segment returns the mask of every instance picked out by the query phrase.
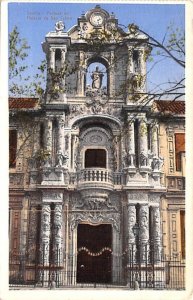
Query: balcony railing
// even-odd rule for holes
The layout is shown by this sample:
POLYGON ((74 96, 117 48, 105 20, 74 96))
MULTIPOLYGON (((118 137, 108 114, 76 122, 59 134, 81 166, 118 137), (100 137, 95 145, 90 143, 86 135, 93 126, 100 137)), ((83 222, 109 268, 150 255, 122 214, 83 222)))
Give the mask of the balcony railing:
POLYGON ((88 168, 80 171, 80 173, 78 177, 78 181, 81 182, 107 182, 111 183, 113 182, 113 178, 112 173, 110 170, 101 168, 88 168))

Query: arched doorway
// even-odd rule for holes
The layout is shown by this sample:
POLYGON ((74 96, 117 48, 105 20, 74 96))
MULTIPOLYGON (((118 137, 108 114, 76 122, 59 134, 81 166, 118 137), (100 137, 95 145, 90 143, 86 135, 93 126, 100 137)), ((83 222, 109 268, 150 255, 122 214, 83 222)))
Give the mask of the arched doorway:
POLYGON ((112 283, 112 255, 111 251, 112 247, 112 226, 109 224, 102 224, 94 226, 87 224, 79 224, 77 230, 77 247, 78 251, 77 260, 77 283, 112 283))

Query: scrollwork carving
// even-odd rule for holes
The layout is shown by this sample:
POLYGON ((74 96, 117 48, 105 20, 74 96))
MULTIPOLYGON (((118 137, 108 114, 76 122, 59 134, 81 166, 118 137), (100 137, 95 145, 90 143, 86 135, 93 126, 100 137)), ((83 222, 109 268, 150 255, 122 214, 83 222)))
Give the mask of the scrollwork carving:
POLYGON ((109 223, 111 223, 114 228, 119 232, 120 232, 120 214, 116 213, 108 212, 103 213, 101 212, 81 212, 77 213, 74 213, 71 215, 70 222, 71 231, 75 230, 79 223, 84 222, 88 222, 92 224, 109 223))

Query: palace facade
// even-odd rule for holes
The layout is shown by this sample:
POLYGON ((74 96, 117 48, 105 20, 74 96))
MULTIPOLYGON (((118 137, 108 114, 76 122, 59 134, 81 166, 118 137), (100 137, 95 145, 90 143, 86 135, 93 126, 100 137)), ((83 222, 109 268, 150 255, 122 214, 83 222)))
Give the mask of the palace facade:
POLYGON ((121 29, 115 16, 97 6, 79 18, 76 25, 66 32, 63 22, 57 23, 54 31, 48 32, 42 45, 47 61, 47 80, 46 91, 42 99, 30 98, 10 98, 10 207, 9 211, 10 233, 10 284, 17 280, 18 274, 22 275, 23 282, 33 282, 47 286, 55 283, 61 286, 74 286, 80 284, 109 284, 133 287, 134 282, 139 281, 142 287, 153 287, 151 277, 153 271, 157 279, 155 285, 159 287, 166 287, 165 268, 162 263, 163 253, 169 256, 175 254, 184 257, 184 235, 185 171, 184 126, 185 120, 184 101, 152 101, 146 92, 146 60, 151 51, 147 36, 141 34, 133 23, 126 33, 121 29))

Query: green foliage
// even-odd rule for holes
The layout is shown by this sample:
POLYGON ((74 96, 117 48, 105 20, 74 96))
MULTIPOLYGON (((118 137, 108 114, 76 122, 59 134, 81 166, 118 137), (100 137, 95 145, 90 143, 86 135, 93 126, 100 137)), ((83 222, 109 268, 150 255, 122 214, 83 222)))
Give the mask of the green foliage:
POLYGON ((29 67, 26 63, 26 59, 29 55, 28 51, 30 50, 30 46, 25 38, 21 38, 17 26, 15 26, 12 31, 9 35, 9 90, 10 96, 21 97, 21 96, 36 97, 41 96, 44 92, 43 88, 45 80, 45 71, 47 66, 45 60, 41 62, 40 66, 39 66, 36 74, 32 76, 29 75, 30 71, 29 67))

